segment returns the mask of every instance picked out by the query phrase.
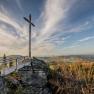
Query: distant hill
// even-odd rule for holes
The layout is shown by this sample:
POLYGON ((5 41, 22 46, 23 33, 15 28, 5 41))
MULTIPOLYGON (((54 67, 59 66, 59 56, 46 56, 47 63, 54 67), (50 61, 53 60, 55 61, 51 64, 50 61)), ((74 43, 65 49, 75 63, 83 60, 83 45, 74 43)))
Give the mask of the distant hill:
POLYGON ((40 59, 47 61, 52 61, 58 59, 72 59, 70 58, 74 59, 79 58, 83 60, 85 60, 94 61, 94 55, 68 55, 64 56, 58 56, 46 57, 37 57, 40 59))

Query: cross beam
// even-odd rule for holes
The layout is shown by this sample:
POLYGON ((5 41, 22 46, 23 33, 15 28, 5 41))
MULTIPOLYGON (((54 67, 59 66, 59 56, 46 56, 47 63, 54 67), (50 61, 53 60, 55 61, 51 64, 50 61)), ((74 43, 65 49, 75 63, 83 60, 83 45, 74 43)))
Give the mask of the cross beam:
POLYGON ((25 17, 24 16, 24 20, 28 22, 29 24, 29 56, 31 59, 31 26, 35 27, 35 26, 31 21, 31 13, 29 16, 29 19, 25 17))

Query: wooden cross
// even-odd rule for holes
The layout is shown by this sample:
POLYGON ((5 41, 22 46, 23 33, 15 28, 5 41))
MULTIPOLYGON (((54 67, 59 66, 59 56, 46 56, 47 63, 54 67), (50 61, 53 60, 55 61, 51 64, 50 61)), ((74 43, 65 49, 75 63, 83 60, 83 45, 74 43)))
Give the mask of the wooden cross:
POLYGON ((32 65, 31 54, 31 24, 34 28, 35 26, 31 21, 31 13, 29 16, 29 19, 25 17, 24 16, 25 22, 26 20, 29 24, 29 56, 31 64, 31 66, 34 74, 33 63, 32 65))
POLYGON ((26 20, 29 24, 29 56, 31 59, 31 24, 34 28, 35 26, 31 21, 31 13, 29 16, 29 19, 25 17, 24 16, 25 22, 26 20))

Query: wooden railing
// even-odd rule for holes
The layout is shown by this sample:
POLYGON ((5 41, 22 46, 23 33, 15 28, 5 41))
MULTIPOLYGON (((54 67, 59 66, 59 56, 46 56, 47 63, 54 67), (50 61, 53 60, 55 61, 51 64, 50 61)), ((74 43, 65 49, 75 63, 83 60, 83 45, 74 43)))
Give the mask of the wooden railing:
POLYGON ((8 74, 21 68, 26 65, 30 64, 30 59, 28 58, 15 58, 17 59, 13 58, 9 58, 11 59, 7 59, 3 60, 3 58, 0 62, 1 66, 0 64, 0 72, 1 76, 7 75, 8 74))

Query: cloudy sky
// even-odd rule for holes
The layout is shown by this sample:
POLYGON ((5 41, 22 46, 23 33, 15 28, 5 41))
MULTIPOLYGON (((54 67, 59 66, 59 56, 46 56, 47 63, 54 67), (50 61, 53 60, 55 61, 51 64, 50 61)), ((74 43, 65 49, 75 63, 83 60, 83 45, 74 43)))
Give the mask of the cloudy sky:
POLYGON ((36 26, 37 27, 32 27, 32 41, 31 45, 32 51, 32 56, 42 56, 61 55, 80 54, 94 54, 94 0, 0 0, 0 56, 1 56, 5 53, 8 55, 13 54, 28 55, 28 23, 23 19, 24 15, 26 18, 31 12, 32 17, 32 21, 36 26))

